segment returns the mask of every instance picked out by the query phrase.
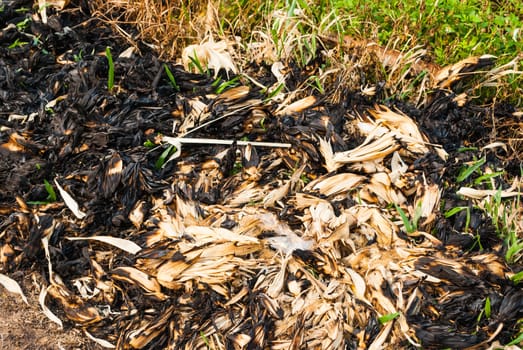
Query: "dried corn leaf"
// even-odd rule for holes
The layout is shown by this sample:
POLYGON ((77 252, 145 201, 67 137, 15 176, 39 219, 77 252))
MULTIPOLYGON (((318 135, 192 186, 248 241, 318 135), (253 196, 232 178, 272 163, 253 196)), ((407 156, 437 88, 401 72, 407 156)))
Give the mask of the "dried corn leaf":
POLYGON ((103 339, 95 337, 88 332, 89 331, 84 330, 84 332, 89 339, 90 339, 101 346, 105 348, 113 349, 117 347, 116 346, 109 342, 103 339))
POLYGON ((369 197, 364 195, 363 190, 373 193, 381 199, 381 203, 392 203, 401 204, 405 202, 406 198, 400 192, 396 192, 393 188, 388 174, 382 172, 378 172, 373 174, 368 184, 364 186, 362 191, 360 193, 361 196, 370 203, 375 202, 369 197))
POLYGON ((161 333, 165 331, 170 318, 174 310, 174 306, 170 306, 167 310, 163 312, 161 316, 149 322, 145 321, 141 327, 130 332, 126 336, 126 341, 132 348, 137 349, 141 349, 148 345, 149 343, 161 333))
POLYGON ((352 150, 341 152, 336 152, 333 157, 334 162, 341 165, 349 163, 363 162, 375 160, 381 160, 399 148, 399 146, 395 140, 395 135, 390 133, 382 136, 374 141, 369 141, 373 138, 368 137, 366 141, 361 145, 352 150))
POLYGON ((369 110, 369 113, 374 117, 376 122, 384 125, 393 131, 396 131, 400 134, 411 139, 415 142, 422 144, 426 142, 427 138, 422 135, 418 128, 416 124, 411 118, 404 114, 400 112, 394 112, 388 108, 384 106, 380 105, 375 107, 375 110, 369 110))
POLYGON ((74 322, 85 325, 94 324, 100 322, 103 318, 99 311, 96 307, 86 304, 82 299, 71 292, 63 283, 59 277, 54 275, 55 282, 48 287, 47 293, 60 303, 68 319, 74 322))
POLYGON ((176 279, 187 269, 192 265, 186 262, 181 260, 175 261, 168 261, 163 264, 159 268, 157 272, 157 279, 160 284, 169 287, 169 283, 174 281, 176 279))
POLYGON ((232 334, 227 337, 231 342, 235 344, 236 348, 242 349, 247 348, 247 345, 251 342, 252 338, 252 337, 246 334, 242 333, 238 333, 236 334, 232 334))
POLYGON ((69 240, 75 241, 80 240, 93 240, 108 244, 114 246, 131 254, 137 254, 142 248, 138 245, 130 240, 109 236, 94 236, 90 237, 65 237, 69 240))
POLYGON ((270 245, 274 248, 281 251, 286 254, 290 254, 296 250, 308 250, 312 249, 314 242, 311 240, 306 240, 299 236, 285 223, 280 221, 271 213, 264 213, 251 216, 251 218, 258 222, 258 226, 261 230, 269 232, 274 232, 276 235, 267 239, 270 245))
POLYGON ((291 186, 291 181, 289 180, 282 185, 281 185, 267 193, 267 194, 263 199, 263 204, 264 208, 273 207, 276 203, 277 202, 283 199, 288 193, 291 186))
POLYGON ((20 296, 25 303, 28 304, 28 303, 27 299, 20 286, 16 281, 5 275, 1 273, 0 274, 0 284, 4 286, 4 288, 8 290, 9 292, 20 295, 20 296))
POLYGON ((267 295, 272 298, 277 298, 280 293, 285 283, 285 279, 288 260, 289 260, 290 256, 287 256, 283 259, 282 260, 281 265, 278 272, 274 278, 273 282, 272 282, 267 290, 267 295))
POLYGON ((455 82, 459 80, 468 74, 470 74, 476 70, 489 66, 490 66, 495 62, 496 56, 490 55, 483 55, 481 56, 469 57, 458 62, 445 67, 436 72, 433 79, 436 86, 443 89, 448 88, 455 82))
POLYGON ((284 107, 279 111, 275 113, 280 116, 297 113, 303 112, 304 110, 308 109, 314 105, 317 101, 317 98, 313 96, 309 96, 294 102, 284 107))
POLYGON ((337 175, 321 177, 315 180, 310 182, 304 189, 306 191, 317 191, 322 194, 328 196, 336 195, 343 192, 347 192, 353 189, 362 182, 363 182, 366 177, 350 173, 342 173, 337 175))
POLYGON ((436 211, 438 207, 441 194, 441 191, 436 184, 427 185, 427 184, 423 186, 423 195, 415 198, 414 203, 421 203, 421 217, 425 217, 427 218, 436 211))
MULTIPOLYGON (((239 100, 244 98, 248 96, 251 90, 248 86, 241 85, 241 86, 234 87, 227 90, 218 95, 216 99, 220 102, 225 102, 229 103, 236 102, 238 102, 234 100, 239 100)), ((236 109, 238 106, 236 103, 235 105, 236 109)))
POLYGON ((57 9, 57 10, 61 10, 66 6, 68 5, 70 1, 68 0, 38 0, 38 6, 40 15, 42 19, 42 23, 47 24, 48 19, 47 15, 46 10, 49 7, 53 7, 57 9))
POLYGON ((515 197, 520 196, 523 194, 522 192, 514 191, 516 189, 511 187, 510 189, 501 191, 497 190, 480 190, 468 187, 461 187, 457 192, 457 194, 470 198, 475 199, 483 199, 487 197, 492 197, 498 195, 502 198, 515 197))
POLYGON ((349 274, 351 281, 352 279, 352 289, 354 293, 355 296, 361 300, 364 301, 370 305, 370 302, 366 299, 365 295, 366 291, 366 283, 363 277, 358 273, 354 270, 346 266, 345 271, 349 274))
POLYGON ((153 293, 153 294, 161 299, 167 298, 161 293, 161 289, 160 285, 155 278, 147 274, 142 271, 132 267, 117 267, 111 271, 111 277, 117 280, 119 280, 134 284, 136 284, 149 293, 153 293))
POLYGON ((50 320, 54 322, 59 325, 60 328, 63 328, 63 324, 62 322, 45 304, 46 297, 51 286, 49 286, 45 288, 42 288, 39 294, 39 303, 45 316, 50 320))
POLYGON ((230 230, 224 228, 220 228, 203 226, 190 226, 185 228, 184 234, 194 237, 199 246, 211 242, 234 242, 240 244, 255 244, 260 242, 257 238, 244 235, 236 233, 230 230))
POLYGON ((202 68, 207 69, 214 70, 214 78, 216 78, 220 70, 223 69, 227 72, 237 73, 238 71, 228 51, 228 45, 226 41, 215 42, 212 40, 200 44, 190 45, 183 49, 182 54, 182 60, 185 70, 190 71, 191 67, 194 72, 196 65, 192 62, 198 61, 202 68))
POLYGON ((86 215, 86 213, 85 213, 79 209, 79 207, 78 203, 74 200, 70 194, 63 189, 56 179, 54 179, 55 184, 57 187, 62 198, 63 198, 64 202, 66 205, 73 213, 78 219, 83 219, 86 215))
POLYGON ((398 152, 394 152, 392 156, 391 163, 391 171, 389 175, 391 181, 395 186, 400 187, 398 188, 404 187, 402 182, 401 181, 402 176, 407 172, 408 168, 408 167, 402 159, 398 152))
MULTIPOLYGON (((346 164, 352 163, 356 163, 373 161, 377 161, 381 160, 398 149, 399 145, 395 139, 393 133, 388 133, 373 141, 373 135, 369 135, 365 141, 359 146, 352 150, 333 153, 331 143, 323 139, 320 139, 320 152, 325 160, 325 168, 330 172, 337 170, 346 164)), ((373 167, 368 170, 373 171, 373 167)))
POLYGON ((394 322, 390 321, 382 328, 377 338, 369 345, 368 349, 371 350, 379 350, 385 348, 386 341, 392 329, 394 322))

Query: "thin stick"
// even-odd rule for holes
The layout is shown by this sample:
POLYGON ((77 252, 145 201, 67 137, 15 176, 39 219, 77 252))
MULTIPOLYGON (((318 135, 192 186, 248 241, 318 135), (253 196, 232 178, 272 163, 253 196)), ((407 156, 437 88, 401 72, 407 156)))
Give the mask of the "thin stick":
MULTIPOLYGON (((162 136, 162 141, 169 143, 173 145, 186 144, 196 144, 227 145, 232 145, 235 141, 231 140, 226 140, 203 138, 178 138, 166 136, 162 136)), ((236 141, 236 145, 245 146, 249 145, 261 147, 287 148, 291 147, 291 143, 284 143, 262 142, 240 141, 236 141)))

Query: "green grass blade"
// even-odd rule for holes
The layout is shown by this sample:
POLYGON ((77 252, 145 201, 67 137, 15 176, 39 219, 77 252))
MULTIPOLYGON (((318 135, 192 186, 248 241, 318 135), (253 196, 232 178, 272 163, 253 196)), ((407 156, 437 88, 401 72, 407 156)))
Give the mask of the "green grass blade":
POLYGON ((29 42, 23 41, 21 41, 17 38, 13 43, 8 46, 8 49, 12 49, 23 46, 29 44, 29 42))
POLYGON ((499 171, 489 174, 485 174, 480 176, 476 179, 474 180, 474 184, 477 185, 496 177, 503 175, 504 172, 503 171, 499 171))
POLYGON ((518 241, 509 246, 505 255, 505 259, 510 263, 513 262, 513 261, 515 257, 523 248, 523 242, 519 241, 518 241))
POLYGON ((382 325, 386 323, 399 317, 400 313, 399 312, 396 312, 388 314, 382 316, 378 318, 378 320, 382 325))
POLYGON ((416 207, 413 220, 412 219, 412 224, 415 231, 418 229, 418 224, 420 217, 421 219, 422 211, 422 203, 423 202, 419 201, 416 206, 416 207))
POLYGON ((216 92, 218 94, 222 93, 224 90, 230 87, 234 87, 238 85, 239 81, 239 77, 236 77, 228 81, 226 81, 222 83, 217 87, 216 92))
POLYGON ((196 50, 194 50, 194 56, 189 56, 189 60, 190 59, 192 63, 197 69, 201 74, 205 74, 205 70, 204 70, 202 65, 197 55, 196 50))
POLYGON ((48 181, 44 179, 44 185, 48 195, 45 201, 28 201, 27 204, 32 205, 45 205, 56 201, 57 199, 56 192, 55 192, 53 187, 48 181))
POLYGON ((48 194, 47 200, 50 202, 53 202, 57 200, 57 197, 53 187, 48 181, 44 179, 44 182, 45 188, 48 194))
POLYGON ((270 100, 279 94, 284 87, 285 85, 284 83, 280 83, 276 88, 269 93, 267 97, 266 102, 270 100))
POLYGON ((150 140, 146 140, 143 144, 145 147, 150 148, 154 148, 156 145, 150 140))
POLYGON ((511 277, 511 280, 516 284, 520 283, 523 279, 523 270, 515 274, 511 277))
POLYGON ((208 339, 203 331, 200 331, 200 336, 207 347, 208 348, 210 349, 211 347, 208 339))
POLYGON ((476 147, 462 147, 458 148, 457 152, 461 153, 469 151, 476 151, 479 149, 476 147))
POLYGON ((107 87, 109 92, 112 92, 114 85, 114 63, 110 48, 111 47, 107 46, 105 51, 108 62, 109 67, 108 74, 107 87))
POLYGON ((461 170, 460 173, 457 178, 457 182, 459 183, 464 181, 465 180, 478 169, 486 162, 486 158, 481 158, 469 167, 467 167, 461 170))
POLYGON ((491 302, 489 297, 487 296, 485 303, 485 315, 487 319, 489 319, 491 315, 491 302))
POLYGON ((406 214, 398 205, 394 203, 394 205, 400 216, 404 224, 407 233, 412 233, 416 231, 416 229, 412 223, 410 221, 406 214))
POLYGON ((447 218, 448 218, 462 211, 463 210, 465 210, 469 207, 455 207, 451 209, 450 209, 444 213, 444 217, 447 218))
POLYGON ((510 342, 511 343, 509 343, 505 345, 510 346, 521 344, 519 343, 523 342, 523 333, 520 333, 515 339, 510 342))
POLYGON ((165 163, 169 155, 174 148, 174 147, 175 146, 171 145, 166 149, 165 149, 155 163, 155 168, 157 169, 161 169, 165 163))
POLYGON ((180 89, 176 82, 175 78, 168 66, 164 62, 163 66, 166 73, 170 81, 171 85, 176 91, 180 91, 180 89))

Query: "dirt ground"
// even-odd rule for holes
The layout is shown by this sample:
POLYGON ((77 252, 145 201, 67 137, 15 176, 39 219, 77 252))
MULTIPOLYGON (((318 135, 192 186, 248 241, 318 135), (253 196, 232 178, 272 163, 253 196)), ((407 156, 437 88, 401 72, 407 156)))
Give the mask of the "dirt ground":
POLYGON ((29 276, 24 276, 22 287, 26 294, 29 304, 24 303, 22 299, 17 295, 7 292, 4 288, 0 288, 0 308, 2 316, 0 319, 0 349, 7 350, 93 350, 103 349, 88 339, 79 329, 73 328, 71 324, 65 324, 63 329, 58 325, 50 320, 44 315, 39 307, 38 299, 39 287, 32 281, 37 280, 36 273, 29 276))

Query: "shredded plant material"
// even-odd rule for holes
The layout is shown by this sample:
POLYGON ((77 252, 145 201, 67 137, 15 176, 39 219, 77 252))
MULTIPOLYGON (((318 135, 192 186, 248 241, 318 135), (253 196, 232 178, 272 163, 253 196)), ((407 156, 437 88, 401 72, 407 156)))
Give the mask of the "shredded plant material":
MULTIPOLYGON (((453 89, 474 72, 496 64, 492 56, 473 57, 433 73, 433 90, 419 106, 383 98, 382 93, 339 86, 322 96, 304 89, 296 94, 286 91, 283 100, 270 95, 269 87, 282 83, 299 87, 322 62, 300 73, 293 62, 284 62, 276 75, 268 65, 255 65, 240 72, 221 42, 187 48, 184 66, 161 62, 145 45, 136 53, 127 50, 129 45, 81 7, 47 8, 25 33, 9 23, 19 20, 13 6, 0 13, 0 234, 0 284, 25 300, 24 291, 11 275, 18 271, 38 274, 39 305, 50 321, 82 329, 91 347, 126 349, 281 349, 483 348, 509 343, 519 331, 519 321, 523 316, 523 288, 511 279, 521 267, 506 263, 503 245, 490 221, 474 209, 471 200, 497 195, 497 190, 452 186, 461 165, 474 159, 458 148, 471 143, 487 146, 482 151, 491 166, 502 164, 516 176, 519 157, 487 139, 492 115, 521 121, 521 114, 503 105, 491 108, 477 106, 453 89), (107 88, 109 65, 105 52, 110 45, 114 59, 115 89, 107 88), (470 218, 443 216, 448 206, 470 207, 470 218), (27 40, 39 34, 39 44, 7 48, 15 39, 27 40), (188 71, 190 62, 208 62, 209 72, 188 71), (235 83, 220 89, 216 81, 235 83)), ((501 197, 520 196, 521 185, 517 182, 502 185, 501 197)))

